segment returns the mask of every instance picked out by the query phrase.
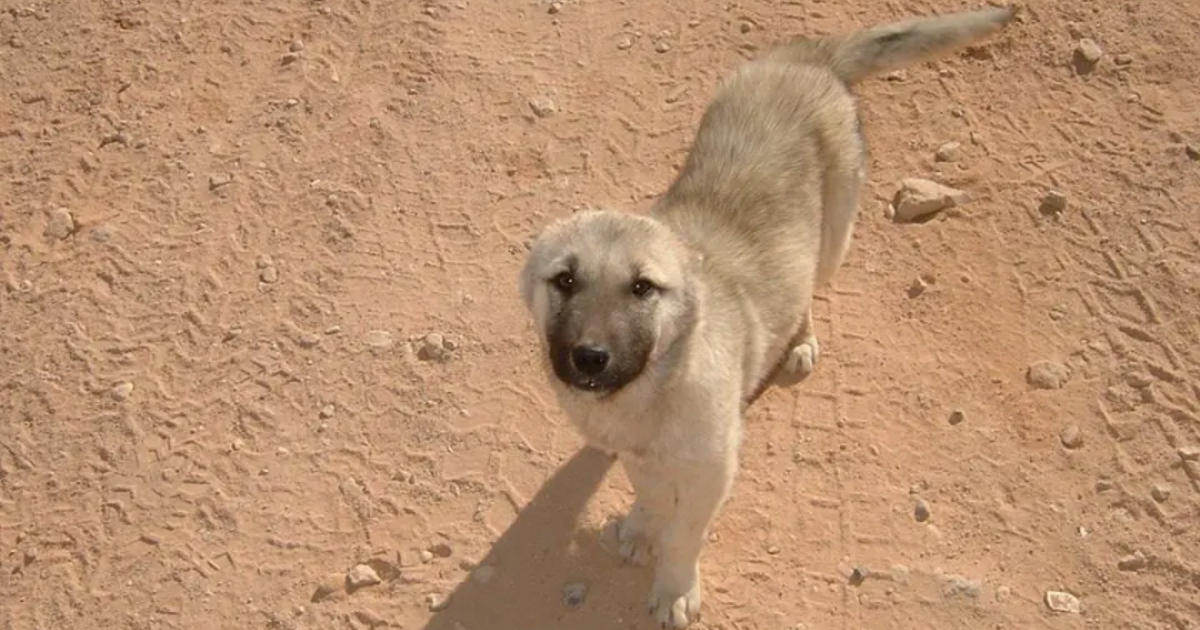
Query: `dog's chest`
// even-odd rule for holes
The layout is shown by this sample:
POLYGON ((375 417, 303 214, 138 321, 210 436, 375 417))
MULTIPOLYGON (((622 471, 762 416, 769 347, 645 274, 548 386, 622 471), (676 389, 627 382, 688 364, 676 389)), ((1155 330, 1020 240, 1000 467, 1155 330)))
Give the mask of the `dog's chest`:
POLYGON ((650 419, 628 413, 616 406, 597 404, 593 402, 572 401, 563 405, 568 417, 587 443, 595 448, 612 453, 631 452, 641 452, 653 438, 653 424, 650 419))

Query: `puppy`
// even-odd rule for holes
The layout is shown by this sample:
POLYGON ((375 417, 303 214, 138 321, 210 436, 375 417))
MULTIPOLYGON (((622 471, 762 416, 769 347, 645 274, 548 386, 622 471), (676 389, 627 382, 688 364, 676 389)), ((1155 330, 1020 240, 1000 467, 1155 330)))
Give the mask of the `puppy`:
POLYGON ((784 42, 737 69, 723 82, 703 116, 686 162, 670 187, 646 216, 607 210, 581 212, 547 226, 534 241, 519 280, 519 291, 534 323, 559 403, 588 442, 619 457, 636 491, 636 501, 618 528, 622 556, 635 563, 657 562, 649 603, 651 613, 663 627, 684 628, 698 617, 701 601, 700 555, 708 530, 735 480, 744 410, 772 382, 802 378, 813 370, 820 354, 810 311, 814 291, 825 285, 841 265, 851 240, 864 173, 866 152, 851 86, 869 75, 914 63, 965 46, 1001 29, 1015 15, 1012 9, 992 8, 881 25, 844 36, 784 42))

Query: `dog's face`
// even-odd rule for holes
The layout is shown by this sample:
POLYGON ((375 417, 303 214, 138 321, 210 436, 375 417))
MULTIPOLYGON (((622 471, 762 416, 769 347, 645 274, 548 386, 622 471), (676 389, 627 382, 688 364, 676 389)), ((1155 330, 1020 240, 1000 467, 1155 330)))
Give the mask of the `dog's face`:
POLYGON ((520 293, 532 316, 557 380, 573 390, 603 395, 613 393, 636 380, 682 336, 691 330, 694 316, 694 295, 688 281, 694 257, 685 245, 664 225, 648 217, 609 211, 584 211, 553 224, 535 239, 520 278, 520 293))

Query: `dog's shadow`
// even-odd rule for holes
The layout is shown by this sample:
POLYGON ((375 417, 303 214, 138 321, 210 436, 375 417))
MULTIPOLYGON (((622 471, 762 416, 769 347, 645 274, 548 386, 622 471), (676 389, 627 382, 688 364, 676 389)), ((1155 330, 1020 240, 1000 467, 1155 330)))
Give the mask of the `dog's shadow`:
POLYGON ((601 544, 602 532, 578 526, 578 518, 616 460, 586 446, 572 457, 542 487, 475 570, 451 593, 445 609, 433 615, 424 630, 609 630, 643 626, 648 615, 645 606, 651 575, 649 569, 624 568, 614 553, 601 544))

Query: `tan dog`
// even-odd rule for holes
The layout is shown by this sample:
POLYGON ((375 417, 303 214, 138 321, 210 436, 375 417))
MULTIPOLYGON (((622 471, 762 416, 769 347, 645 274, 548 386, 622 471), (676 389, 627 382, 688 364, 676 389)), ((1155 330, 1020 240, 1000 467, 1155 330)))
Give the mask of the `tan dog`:
POLYGON ((673 185, 646 216, 604 210, 581 212, 551 225, 536 239, 520 277, 520 291, 534 321, 560 403, 590 444, 619 456, 636 491, 636 501, 619 526, 622 556, 639 564, 658 558, 649 607, 662 626, 685 627, 698 617, 702 596, 698 560, 710 525, 735 479, 744 408, 778 375, 801 378, 813 370, 820 352, 810 316, 812 297, 839 269, 851 239, 864 172, 865 150, 851 85, 869 75, 963 47, 1005 26, 1014 11, 995 8, 894 23, 839 37, 785 42, 739 68, 723 83, 703 117, 690 154, 673 185))

